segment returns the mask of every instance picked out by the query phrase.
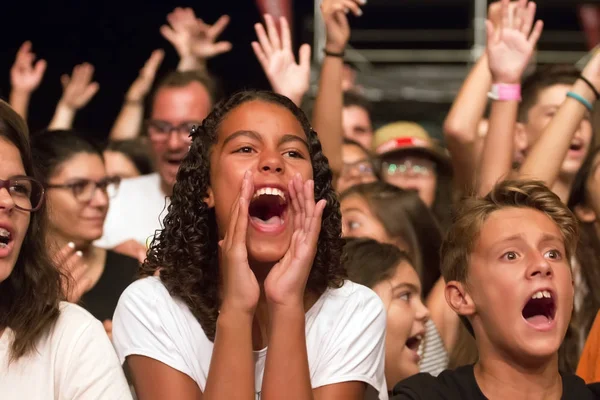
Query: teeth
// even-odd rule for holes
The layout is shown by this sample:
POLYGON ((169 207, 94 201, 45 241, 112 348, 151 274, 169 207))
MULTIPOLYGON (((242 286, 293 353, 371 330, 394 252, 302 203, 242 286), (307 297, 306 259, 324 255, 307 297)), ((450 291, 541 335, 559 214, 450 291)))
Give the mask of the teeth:
POLYGON ((278 196, 284 201, 286 200, 284 192, 279 189, 275 188, 266 187, 264 188, 259 189, 254 193, 253 198, 254 199, 262 195, 274 195, 278 196))
POLYGON ((10 237, 10 232, 4 228, 0 228, 0 237, 10 237))
POLYGON ((533 299, 550 298, 552 297, 550 292, 545 290, 543 291, 539 291, 533 294, 531 298, 533 299))

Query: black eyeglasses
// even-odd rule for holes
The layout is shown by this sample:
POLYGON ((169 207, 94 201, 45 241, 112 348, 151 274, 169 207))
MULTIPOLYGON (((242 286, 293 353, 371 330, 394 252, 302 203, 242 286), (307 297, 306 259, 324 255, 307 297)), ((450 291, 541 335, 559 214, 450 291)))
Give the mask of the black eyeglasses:
POLYGON ((51 189, 57 188, 58 189, 70 189, 76 200, 82 202, 88 202, 92 200, 96 189, 99 189, 110 198, 113 198, 117 193, 120 185, 121 179, 120 177, 108 177, 97 182, 86 179, 82 179, 64 184, 50 184, 46 185, 46 188, 51 189))
POLYGON ((175 131, 178 135, 185 135, 185 139, 191 141, 188 137, 194 127, 201 125, 201 122, 195 121, 190 121, 184 122, 178 125, 174 125, 168 122, 159 120, 147 120, 146 122, 149 139, 155 142, 165 142, 170 136, 171 132, 175 131))
POLYGON ((8 191, 14 203, 16 208, 25 211, 32 212, 38 210, 42 204, 44 196, 44 188, 42 184, 33 178, 25 176, 18 176, 5 180, 0 180, 0 189, 4 188, 8 191))

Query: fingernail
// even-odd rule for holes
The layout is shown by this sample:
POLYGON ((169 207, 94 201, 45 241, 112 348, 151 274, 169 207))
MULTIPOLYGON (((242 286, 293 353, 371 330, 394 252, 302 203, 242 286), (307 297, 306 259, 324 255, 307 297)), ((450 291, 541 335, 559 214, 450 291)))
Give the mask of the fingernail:
POLYGON ((359 9, 357 14, 358 16, 362 16, 363 15, 363 11, 360 9, 359 9))
POLYGON ((80 257, 84 256, 83 255, 82 251, 76 251, 75 254, 80 257))
POLYGON ((367 0, 359 0, 359 1, 362 5, 366 5, 367 4, 367 0))
POLYGON ((68 248, 69 247, 73 249, 75 248, 75 243, 73 242, 69 242, 68 244, 68 248))

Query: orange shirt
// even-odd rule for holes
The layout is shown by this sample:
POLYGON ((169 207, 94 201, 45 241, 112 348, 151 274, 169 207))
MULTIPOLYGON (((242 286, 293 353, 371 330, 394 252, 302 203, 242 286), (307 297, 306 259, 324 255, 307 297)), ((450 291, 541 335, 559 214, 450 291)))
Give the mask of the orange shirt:
POLYGON ((588 336, 581 356, 577 370, 577 375, 584 379, 586 383, 600 382, 600 311, 596 317, 588 336))

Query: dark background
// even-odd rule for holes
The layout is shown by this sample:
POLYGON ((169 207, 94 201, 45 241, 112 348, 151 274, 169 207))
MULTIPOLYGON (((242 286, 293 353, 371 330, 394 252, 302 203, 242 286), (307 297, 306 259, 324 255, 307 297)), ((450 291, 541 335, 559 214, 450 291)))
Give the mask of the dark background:
MULTIPOLYGON (((176 7, 193 7, 197 16, 212 24, 222 14, 229 14, 232 20, 220 38, 233 42, 233 50, 210 61, 209 70, 219 77, 226 93, 245 88, 269 88, 268 83, 252 51, 250 43, 255 37, 253 24, 260 20, 258 8, 252 0, 190 1, 165 0, 158 2, 147 2, 132 0, 97 2, 59 0, 55 1, 37 1, 5 2, 2 6, 2 21, 0 25, 0 91, 2 98, 7 99, 10 88, 9 71, 19 46, 26 40, 33 41, 33 51, 49 63, 41 85, 33 95, 29 110, 29 123, 32 130, 41 129, 49 123, 61 94, 60 75, 71 72, 74 65, 87 61, 95 66, 95 79, 100 85, 100 90, 87 106, 78 113, 74 124, 76 128, 100 137, 106 136, 122 104, 124 94, 153 50, 159 48, 165 49, 166 54, 158 74, 158 79, 169 71, 175 69, 178 61, 177 53, 159 32, 159 27, 166 22, 166 15, 176 7)), ((295 5, 301 15, 313 13, 311 1, 303 1, 295 5)))
MULTIPOLYGON (((53 1, 12 1, 2 3, 2 21, 0 25, 0 95, 5 99, 9 92, 9 71, 18 48, 26 40, 33 41, 33 51, 49 63, 41 86, 33 94, 29 110, 29 123, 33 131, 46 127, 51 118, 62 91, 59 79, 62 73, 70 73, 74 65, 84 62, 91 62, 96 68, 95 79, 100 85, 100 90, 87 106, 78 113, 74 124, 75 128, 99 138, 106 136, 122 104, 124 94, 153 50, 160 47, 167 52, 157 76, 158 80, 168 71, 176 68, 178 58, 174 49, 160 34, 159 27, 166 22, 166 15, 176 7, 193 7, 197 16, 212 24, 220 15, 229 14, 232 20, 220 39, 233 42, 233 50, 210 61, 209 70, 220 78, 225 93, 247 88, 268 89, 269 85, 251 49, 250 42, 255 39, 253 24, 261 19, 254 0, 187 1, 169 0, 149 2, 134 0, 95 2, 88 1, 58 0, 53 1)), ((465 29, 465 39, 458 42, 435 43, 435 48, 469 48, 472 13, 471 0, 369 0, 363 17, 359 19, 351 18, 351 26, 356 29, 372 27, 383 28, 445 29, 461 27, 465 29)), ((539 0, 538 16, 546 21, 546 29, 580 31, 575 0, 539 0)), ((395 103, 375 107, 385 112, 384 119, 442 120, 449 104, 439 104, 430 110, 425 103, 412 102, 401 104, 395 103)), ((294 0, 293 4, 295 45, 304 42, 312 42, 310 21, 313 13, 313 0, 294 0)), ((387 78, 384 86, 406 86, 402 80, 387 78)), ((403 42, 397 48, 417 48, 424 44, 420 41, 414 44, 403 42)), ((390 42, 369 44, 372 48, 378 45, 390 48, 390 42)), ((578 48, 585 49, 583 42, 578 48)))

